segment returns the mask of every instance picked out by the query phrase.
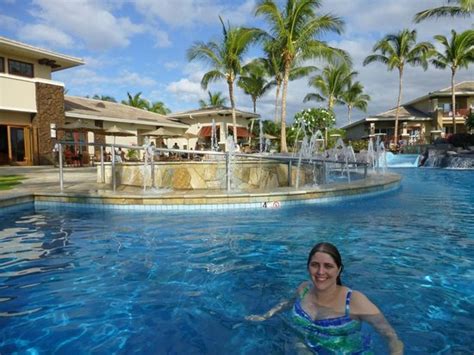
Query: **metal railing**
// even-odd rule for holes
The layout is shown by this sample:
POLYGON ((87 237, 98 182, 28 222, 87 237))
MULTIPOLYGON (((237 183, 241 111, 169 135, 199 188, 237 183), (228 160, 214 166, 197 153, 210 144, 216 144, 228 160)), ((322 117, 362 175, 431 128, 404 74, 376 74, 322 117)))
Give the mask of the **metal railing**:
MULTIPOLYGON (((100 158, 101 180, 105 184, 105 149, 110 146, 111 152, 111 158, 112 190, 116 192, 116 165, 117 161, 116 156, 116 149, 121 148, 129 150, 133 150, 144 151, 144 164, 150 163, 151 169, 151 174, 152 187, 155 187, 154 170, 154 166, 155 162, 154 157, 156 153, 162 154, 163 153, 173 154, 177 156, 187 154, 188 158, 192 156, 200 155, 204 156, 223 156, 225 160, 226 172, 226 190, 231 191, 231 178, 228 173, 232 157, 236 157, 250 161, 256 161, 261 162, 264 160, 282 162, 288 164, 288 186, 292 186, 292 169, 295 162, 300 166, 305 165, 321 165, 326 173, 328 170, 328 164, 339 164, 341 168, 350 166, 356 168, 363 167, 363 177, 367 178, 367 170, 368 164, 360 162, 349 162, 336 160, 315 158, 308 158, 302 159, 298 157, 277 155, 250 154, 235 152, 235 153, 212 151, 191 150, 187 149, 152 148, 153 155, 147 157, 147 149, 151 146, 138 146, 118 144, 110 144, 90 143, 67 141, 58 141, 59 149, 59 173, 60 191, 64 192, 64 171, 63 146, 77 146, 81 147, 86 146, 100 147, 100 158)), ((348 178, 350 183, 350 172, 348 172, 348 178)))

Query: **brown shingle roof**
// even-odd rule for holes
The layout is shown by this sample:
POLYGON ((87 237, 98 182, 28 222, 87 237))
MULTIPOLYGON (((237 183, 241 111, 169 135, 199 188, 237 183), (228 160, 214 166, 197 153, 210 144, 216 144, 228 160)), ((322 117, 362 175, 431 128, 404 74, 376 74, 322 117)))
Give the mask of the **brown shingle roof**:
POLYGON ((177 127, 187 128, 189 126, 182 123, 175 119, 156 113, 133 107, 118 103, 73 96, 65 96, 65 112, 67 117, 88 119, 128 123, 134 123, 152 126, 177 127))
MULTIPOLYGON (((172 118, 192 118, 191 116, 199 117, 206 116, 210 117, 211 116, 228 116, 232 114, 232 109, 228 107, 222 106, 218 106, 216 107, 209 107, 192 110, 181 112, 169 114, 168 113, 167 117, 172 118)), ((260 117, 260 115, 255 113, 249 112, 244 111, 236 109, 236 113, 237 117, 242 117, 247 119, 260 117)))

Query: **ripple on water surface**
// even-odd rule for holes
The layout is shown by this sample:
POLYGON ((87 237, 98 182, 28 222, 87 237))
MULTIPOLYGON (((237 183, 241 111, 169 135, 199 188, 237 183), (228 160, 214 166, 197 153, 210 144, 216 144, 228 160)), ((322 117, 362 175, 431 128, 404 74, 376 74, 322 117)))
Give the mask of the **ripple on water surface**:
MULTIPOLYGON (((286 312, 263 323, 246 323, 244 315, 264 312, 283 298, 291 296, 295 287, 307 277, 305 269, 307 252, 314 243, 323 240, 334 242, 340 249, 346 266, 342 279, 347 285, 363 291, 382 309, 405 343, 409 354, 444 353, 472 353, 474 349, 470 340, 474 331, 472 320, 474 314, 473 285, 474 215, 473 172, 409 169, 396 171, 404 174, 402 188, 382 196, 313 206, 298 206, 276 210, 229 211, 225 212, 141 213, 76 209, 26 208, 1 214, 0 226, 0 353, 64 353, 81 351, 85 353, 227 353, 231 354, 294 353, 299 339, 286 312)), ((376 352, 385 353, 381 340, 376 337, 376 352)))

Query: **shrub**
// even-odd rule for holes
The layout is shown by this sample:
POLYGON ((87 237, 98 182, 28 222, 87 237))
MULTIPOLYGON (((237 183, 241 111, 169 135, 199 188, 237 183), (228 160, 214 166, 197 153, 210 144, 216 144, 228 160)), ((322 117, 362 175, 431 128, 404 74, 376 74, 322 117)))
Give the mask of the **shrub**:
POLYGON ((466 133, 457 133, 459 134, 454 134, 448 137, 448 143, 452 144, 453 146, 458 147, 466 148, 469 146, 473 146, 474 144, 474 135, 466 133))
POLYGON ((137 150, 133 149, 129 149, 126 154, 127 160, 134 161, 138 161, 139 159, 139 154, 137 150))
POLYGON ((470 130, 473 130, 474 128, 474 111, 471 111, 469 115, 467 117, 465 123, 466 127, 470 130))
POLYGON ((355 152, 359 152, 362 150, 367 150, 368 148, 368 140, 356 140, 349 143, 352 145, 353 149, 355 152))

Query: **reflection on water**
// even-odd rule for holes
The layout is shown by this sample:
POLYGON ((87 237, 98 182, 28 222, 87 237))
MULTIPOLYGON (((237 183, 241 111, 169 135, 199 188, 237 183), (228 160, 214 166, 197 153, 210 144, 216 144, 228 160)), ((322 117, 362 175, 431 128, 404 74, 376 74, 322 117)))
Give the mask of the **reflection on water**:
MULTIPOLYGON (((168 213, 160 212, 141 213, 70 209, 30 208, 2 215, 0 225, 0 352, 64 353, 77 351, 107 353, 220 353, 233 354, 282 353, 293 354, 300 340, 286 313, 259 324, 247 322, 243 318, 249 314, 260 313, 292 294, 295 287, 306 278, 305 264, 308 251, 314 243, 325 240, 335 243, 341 250, 346 267, 342 279, 348 286, 364 291, 381 308, 406 345, 408 353, 472 353, 474 349, 469 340, 474 330, 472 289, 474 250, 474 203, 472 175, 463 172, 407 169, 401 190, 379 197, 312 206, 300 206, 276 210, 168 213)), ((382 343, 377 337, 375 343, 377 353, 385 353, 382 343)))

